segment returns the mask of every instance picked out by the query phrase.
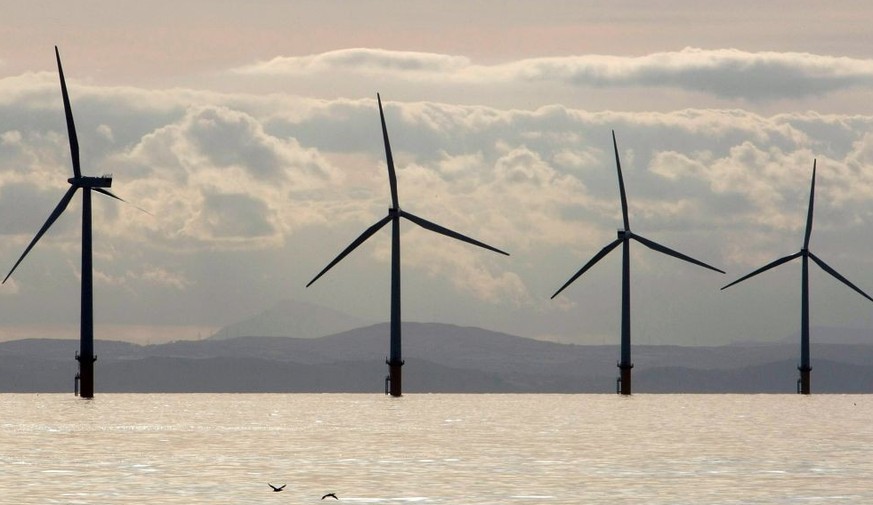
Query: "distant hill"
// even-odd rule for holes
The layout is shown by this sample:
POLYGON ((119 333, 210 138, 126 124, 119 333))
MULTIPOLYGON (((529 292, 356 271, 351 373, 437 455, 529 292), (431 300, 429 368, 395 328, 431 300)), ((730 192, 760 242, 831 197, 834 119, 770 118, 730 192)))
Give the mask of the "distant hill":
POLYGON ((226 326, 215 333, 209 339, 227 339, 241 337, 278 337, 315 338, 346 331, 373 323, 370 321, 317 305, 293 300, 284 300, 269 309, 243 321, 226 326))
MULTIPOLYGON (((381 323, 319 338, 255 337, 185 341, 145 346, 109 341, 97 341, 96 392, 383 392, 386 369, 384 361, 388 351, 388 324, 381 323)), ((405 393, 614 393, 619 346, 581 346, 539 341, 486 330, 433 323, 403 323, 405 393)), ((734 345, 719 347, 634 346, 634 392, 642 393, 795 393, 798 343, 779 343, 770 345, 734 345)), ((71 392, 77 363, 72 359, 79 343, 72 340, 20 340, 0 344, 0 392, 71 392)), ((813 393, 873 393, 873 344, 812 344, 813 368, 812 383, 813 393)))
MULTIPOLYGON (((864 344, 873 345, 873 330, 853 328, 834 327, 826 326, 814 326, 810 328, 811 341, 819 343, 834 344, 864 344)), ((800 330, 786 337, 783 342, 800 342, 800 330)))

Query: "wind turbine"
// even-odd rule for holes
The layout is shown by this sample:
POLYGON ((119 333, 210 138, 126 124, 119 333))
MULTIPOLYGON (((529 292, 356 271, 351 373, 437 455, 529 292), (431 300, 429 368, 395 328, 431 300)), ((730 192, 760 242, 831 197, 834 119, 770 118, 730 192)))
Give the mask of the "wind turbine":
POLYGON ((718 272, 725 273, 721 270, 678 252, 631 232, 629 222, 627 200, 620 164, 619 155, 614 131, 612 131, 622 210, 624 228, 617 231, 617 239, 606 246, 592 258, 558 290, 550 297, 553 299, 595 264, 617 247, 622 244, 622 306, 621 339, 621 357, 617 366, 620 370, 619 387, 621 395, 631 395, 631 370, 633 366, 631 359, 631 324, 630 301, 630 265, 629 248, 631 238, 651 249, 718 272))
POLYGON ((80 343, 80 349, 76 356, 79 366, 79 372, 76 377, 78 381, 80 397, 92 399, 94 388, 94 362, 96 358, 93 347, 93 294, 92 269, 91 190, 101 193, 121 201, 124 201, 106 189, 112 186, 112 175, 96 177, 82 176, 80 168, 79 147, 67 89, 57 46, 55 50, 63 100, 72 161, 73 177, 68 179, 70 187, 2 282, 5 283, 25 257, 67 207, 77 190, 82 188, 83 206, 82 232, 80 343))
POLYGON ((873 301, 871 297, 840 274, 809 250, 813 218, 816 165, 816 160, 814 160, 806 227, 803 248, 798 252, 776 260, 748 274, 721 288, 723 290, 763 272, 799 257, 802 257, 801 304, 801 362, 798 368, 800 375, 798 382, 798 394, 811 394, 810 374, 811 373, 810 358, 809 323, 809 294, 808 259, 810 258, 825 271, 867 299, 873 301))
POLYGON ((306 285, 308 287, 355 249, 388 223, 392 223, 391 288, 390 331, 390 357, 386 362, 389 367, 389 375, 386 380, 390 386, 390 395, 397 397, 402 395, 402 381, 401 368, 404 363, 401 352, 401 313, 400 238, 400 217, 404 218, 428 230, 508 256, 508 253, 463 235, 400 209, 398 195, 396 175, 380 96, 377 92, 378 103, 387 164, 392 203, 387 215, 368 228, 306 285))

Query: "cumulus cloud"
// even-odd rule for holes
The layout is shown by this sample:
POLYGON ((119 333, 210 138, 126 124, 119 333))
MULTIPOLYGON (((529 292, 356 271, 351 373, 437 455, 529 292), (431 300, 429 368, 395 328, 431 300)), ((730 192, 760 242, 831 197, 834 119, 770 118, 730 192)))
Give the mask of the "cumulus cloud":
POLYGON ((139 205, 160 216, 161 220, 151 220, 144 216, 137 218, 145 225, 177 241, 186 237, 207 245, 215 241, 233 243, 245 247, 261 247, 267 242, 281 240, 284 232, 316 218, 296 211, 294 197, 314 198, 342 178, 333 166, 316 151, 304 148, 294 139, 280 139, 264 131, 262 123, 248 114, 224 107, 191 107, 183 117, 144 136, 141 141, 117 157, 119 163, 147 175, 126 185, 139 205))
MULTIPOLYGON (((834 268, 863 264, 873 214, 866 204, 873 195, 873 175, 867 170, 873 154, 873 117, 808 113, 765 116, 738 109, 689 109, 670 112, 592 112, 556 105, 530 110, 438 103, 385 101, 385 112, 395 158, 401 203, 405 210, 513 253, 506 258, 404 225, 404 271, 426 279, 473 318, 493 306, 512 312, 480 324, 508 330, 528 324, 534 334, 554 332, 542 327, 541 298, 548 295, 614 236, 621 218, 610 130, 616 130, 634 229, 647 237, 722 267, 750 266, 787 252, 784 243, 800 243, 812 160, 818 158, 819 178, 815 240, 846 245, 834 268), (422 245, 406 242, 422 236, 422 245)), ((114 192, 153 215, 105 198, 95 205, 95 255, 99 255, 101 286, 121 308, 135 292, 138 307, 161 307, 169 313, 186 302, 181 295, 205 299, 201 323, 226 317, 223 308, 274 295, 305 298, 302 286, 361 230, 383 216, 390 200, 376 100, 330 100, 175 90, 153 91, 77 85, 74 103, 87 173, 114 172, 114 192)), ((62 195, 69 172, 69 148, 55 83, 29 92, 0 80, 0 115, 16 119, 0 131, 0 224, 6 258, 12 263, 62 195), (4 93, 10 86, 23 100, 6 100, 4 93)), ((45 239, 29 262, 63 258, 65 273, 75 269, 79 241, 78 198, 45 239)), ((369 250, 379 261, 358 263, 362 277, 384 278, 388 240, 369 250)), ((18 290, 28 296, 35 284, 54 286, 59 281, 37 268, 21 272, 18 290)), ((549 315, 574 313, 598 321, 603 315, 568 296, 549 315)), ((470 63, 437 60, 415 67, 419 73, 435 67, 450 73, 470 63)), ((644 282, 658 266, 656 262, 636 264, 634 281, 644 282)), ((358 298, 338 288, 330 297, 353 305, 358 298)), ((598 288, 611 301, 612 283, 598 288)), ((173 324, 190 323, 179 314, 173 324)), ((56 303, 71 303, 59 294, 56 303)))
POLYGON ((205 108, 198 111, 195 116, 190 117, 187 134, 194 143, 194 147, 207 158, 206 162, 217 167, 238 167, 249 172, 252 177, 275 181, 285 176, 285 167, 283 163, 287 161, 281 154, 282 144, 281 140, 265 136, 260 124, 248 115, 227 109, 205 108))
POLYGON ((639 56, 588 55, 533 58, 488 65, 475 64, 465 57, 431 53, 368 49, 348 49, 300 57, 282 57, 234 69, 235 74, 253 76, 275 75, 304 76, 332 73, 340 75, 355 74, 423 82, 441 82, 447 84, 480 85, 554 82, 576 87, 613 87, 674 88, 710 94, 721 98, 760 101, 819 95, 854 87, 870 87, 873 83, 873 60, 792 52, 751 52, 734 49, 720 49, 710 50, 690 47, 677 51, 655 53, 639 56))

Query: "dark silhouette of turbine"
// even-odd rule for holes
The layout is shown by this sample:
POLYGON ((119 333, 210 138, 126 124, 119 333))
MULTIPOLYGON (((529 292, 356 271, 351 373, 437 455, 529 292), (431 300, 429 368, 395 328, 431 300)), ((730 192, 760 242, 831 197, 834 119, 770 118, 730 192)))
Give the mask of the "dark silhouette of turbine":
POLYGON ((797 390, 801 394, 811 394, 811 376, 809 328, 809 292, 808 263, 809 257, 829 274, 872 302, 871 297, 840 274, 809 250, 813 219, 816 166, 816 159, 814 161, 804 241, 802 249, 798 252, 776 260, 748 274, 721 288, 723 290, 763 272, 799 257, 802 257, 801 304, 801 361, 798 367, 800 373, 797 390))
POLYGON ((622 311, 621 334, 621 356, 618 366, 620 370, 619 387, 620 395, 631 395, 631 370, 633 366, 631 359, 631 324, 630 301, 630 271, 629 248, 631 239, 635 240, 649 248, 662 253, 718 272, 725 273, 721 270, 671 249, 631 232, 629 222, 627 201, 614 130, 612 134, 619 186, 624 229, 618 230, 618 238, 606 246, 590 260, 559 289, 550 297, 553 299, 595 264, 610 253, 615 248, 622 244, 622 311))
POLYGON ((377 99, 379 110, 387 164, 392 204, 387 215, 368 228, 307 284, 307 288, 355 249, 388 223, 392 223, 391 289, 390 330, 390 357, 387 361, 389 368, 388 384, 390 394, 396 397, 402 395, 402 383, 401 368, 404 363, 401 351, 401 318, 400 309, 401 305, 400 248, 400 218, 404 218, 428 230, 508 256, 508 253, 463 235, 400 209, 395 169, 380 96, 377 92, 377 99))
POLYGON ((91 190, 119 200, 124 201, 109 191, 112 183, 112 175, 97 177, 82 176, 80 168, 79 147, 74 122, 60 58, 57 46, 55 46, 56 57, 63 100, 72 161, 73 177, 68 179, 70 187, 3 281, 5 283, 25 257, 66 208, 78 189, 82 189, 83 205, 82 230, 81 297, 80 336, 80 349, 76 356, 79 366, 77 377, 80 397, 92 399, 94 390, 94 362, 96 358, 93 347, 93 302, 92 257, 91 204, 91 190))

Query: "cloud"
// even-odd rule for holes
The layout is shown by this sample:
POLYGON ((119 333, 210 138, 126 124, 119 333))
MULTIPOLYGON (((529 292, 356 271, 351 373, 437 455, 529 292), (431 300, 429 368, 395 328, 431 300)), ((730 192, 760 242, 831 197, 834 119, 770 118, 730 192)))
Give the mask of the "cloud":
POLYGON ((126 184, 127 192, 136 204, 163 218, 157 221, 138 215, 137 220, 167 240, 192 239, 204 246, 217 241, 243 247, 261 247, 281 239, 283 233, 318 217, 297 211, 292 206, 301 204, 292 197, 315 198, 342 177, 317 151, 303 148, 295 139, 280 139, 265 132, 261 122, 244 112, 216 106, 197 106, 189 109, 182 118, 145 135, 138 143, 116 157, 121 166, 145 175, 126 184))
MULTIPOLYGON (((475 254, 455 255, 457 245, 427 248, 423 253, 414 255, 416 263, 424 267, 431 278, 443 276, 451 280, 452 286, 458 291, 472 296, 476 299, 493 304, 499 303, 519 306, 532 304, 533 300, 524 282, 519 275, 506 269, 508 258, 498 258, 497 260, 481 258, 481 255, 493 255, 488 251, 482 250, 470 251, 475 254)), ((443 240, 434 236, 433 240, 443 240)))
POLYGON ((217 237, 234 237, 243 240, 249 240, 270 235, 276 231, 268 221, 269 209, 264 201, 245 194, 239 193, 235 194, 216 194, 206 195, 203 204, 202 212, 206 235, 217 237))
MULTIPOLYGON (((670 233, 682 240, 682 234, 698 230, 710 235, 722 228, 739 234, 745 226, 759 226, 772 232, 792 231, 803 222, 788 204, 803 200, 812 159, 818 157, 829 173, 846 164, 858 165, 865 148, 862 133, 873 125, 870 117, 805 113, 764 116, 737 109, 716 110, 688 109, 665 113, 590 112, 553 106, 527 111, 432 103, 389 103, 385 107, 398 172, 401 200, 405 208, 462 230, 481 230, 483 239, 513 251, 562 246, 597 247, 603 237, 612 236, 620 221, 610 129, 615 129, 624 167, 633 223, 642 233, 670 233)), ((347 149, 330 136, 308 136, 306 131, 329 132, 341 116, 368 134, 351 142, 376 165, 367 188, 367 205, 385 197, 383 160, 374 100, 355 101, 323 101, 317 112, 290 122, 274 117, 273 126, 309 142, 321 152, 347 149)), ((848 184, 835 201, 862 201, 866 194, 866 176, 848 184)), ((852 173, 841 173, 840 178, 849 181, 852 173)))
MULTIPOLYGON (((791 252, 801 241, 813 157, 818 159, 815 244, 835 248, 820 255, 849 277, 867 267, 873 176, 868 169, 873 151, 873 117, 805 112, 766 116, 739 109, 686 109, 669 112, 596 112, 556 105, 527 110, 452 103, 385 101, 385 113, 396 165, 401 205, 405 210, 512 253, 508 259, 404 224, 403 253, 405 294, 425 300, 436 299, 471 324, 530 334, 574 335, 580 317, 599 335, 613 326, 606 315, 617 286, 607 267, 561 301, 543 301, 610 239, 621 222, 611 132, 616 131, 634 231, 725 269, 747 268, 791 252), (597 305, 580 301, 593 288, 598 296, 597 305), (573 310, 543 310, 544 302, 573 310), (560 329, 550 329, 551 318, 562 318, 560 329)), ((327 99, 175 89, 155 90, 73 84, 74 106, 86 173, 114 172, 113 192, 152 214, 106 198, 94 199, 95 266, 100 273, 98 305, 121 321, 160 321, 166 324, 230 323, 236 311, 257 311, 276 297, 318 297, 301 287, 353 238, 383 215, 391 204, 376 100, 327 99)), ((6 262, 11 265, 62 195, 69 172, 69 149, 56 83, 28 90, 7 79, 0 80, 0 116, 12 118, 0 131, 0 230, 6 262), (21 100, 6 100, 6 90, 21 100)), ((17 292, 0 315, 21 322, 31 306, 58 305, 74 316, 80 223, 78 197, 15 275, 17 292)), ((324 282, 319 292, 338 307, 362 307, 373 297, 346 289, 340 274, 366 280, 363 290, 385 279, 388 241, 381 235, 376 245, 356 251, 354 263, 324 282)), ((634 257, 634 283, 665 282, 657 257, 634 257)), ((702 276, 694 270, 687 279, 669 269, 671 288, 694 293, 702 276)), ((688 303, 701 313, 714 313, 703 295, 683 300, 678 293, 676 304, 688 303)), ((690 330, 676 330, 677 339, 687 339, 690 330)), ((432 62, 450 70, 461 64, 432 62)))
POLYGON ((511 65, 518 68, 516 74, 533 81, 560 80, 580 86, 598 86, 671 87, 707 93, 726 98, 745 98, 751 100, 769 100, 821 94, 855 86, 869 87, 873 82, 873 60, 865 60, 788 52, 749 52, 733 49, 707 50, 695 48, 686 48, 677 52, 662 52, 638 57, 592 56, 524 60, 511 65))
POLYGON ((249 116, 229 109, 203 108, 198 111, 195 117, 190 118, 187 134, 194 143, 194 148, 207 157, 206 162, 220 168, 239 167, 249 172, 252 177, 275 181, 285 177, 284 162, 288 161, 281 153, 283 146, 280 140, 266 136, 259 123, 249 116))
POLYGON ((333 74, 342 79, 350 75, 398 79, 422 83, 440 82, 446 85, 474 85, 559 83, 573 87, 673 88, 708 94, 721 98, 768 101, 821 95, 855 87, 869 88, 873 83, 873 60, 792 52, 751 52, 734 49, 709 50, 689 47, 679 51, 661 52, 637 56, 589 55, 533 58, 488 65, 475 64, 465 57, 431 53, 368 49, 347 49, 300 57, 281 57, 231 70, 235 75, 308 77, 333 74))
POLYGON ((149 283, 156 285, 172 287, 180 291, 185 289, 191 285, 191 281, 181 274, 177 272, 170 271, 162 267, 152 266, 131 275, 149 283))
POLYGON ((279 75, 341 71, 355 71, 365 73, 390 72, 429 74, 460 71, 470 66, 469 60, 463 57, 421 52, 401 51, 392 51, 362 48, 340 50, 300 57, 276 57, 271 60, 235 69, 234 73, 254 75, 270 74, 279 75))

